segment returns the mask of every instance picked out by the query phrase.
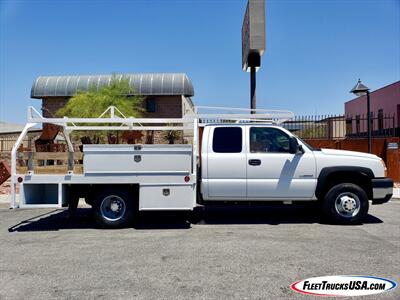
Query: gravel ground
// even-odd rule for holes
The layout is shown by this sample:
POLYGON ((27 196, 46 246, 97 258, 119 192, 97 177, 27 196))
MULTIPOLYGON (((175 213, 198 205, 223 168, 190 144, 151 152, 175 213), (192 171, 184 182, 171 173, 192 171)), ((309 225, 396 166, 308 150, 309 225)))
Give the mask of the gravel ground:
MULTIPOLYGON (((16 210, 0 209, 0 299, 71 299, 117 298, 161 299, 293 299, 312 298, 292 292, 289 285, 298 280, 316 276, 346 274, 371 275, 389 278, 400 283, 400 201, 393 201, 379 206, 372 206, 365 224, 357 226, 338 226, 321 223, 313 210, 308 207, 281 206, 277 207, 213 207, 197 213, 190 223, 182 215, 159 213, 143 214, 132 228, 117 230, 102 230, 95 227, 90 215, 90 209, 80 207, 78 216, 71 220, 63 210, 16 210)), ((355 299, 400 299, 400 288, 378 296, 370 296, 355 299)))

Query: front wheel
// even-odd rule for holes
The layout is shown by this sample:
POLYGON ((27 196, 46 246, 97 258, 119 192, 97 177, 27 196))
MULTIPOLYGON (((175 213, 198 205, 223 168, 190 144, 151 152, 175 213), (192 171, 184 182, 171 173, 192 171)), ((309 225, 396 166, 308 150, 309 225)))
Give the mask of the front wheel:
POLYGON ((99 193, 94 202, 93 209, 94 207, 94 215, 97 223, 103 227, 108 228, 120 228, 128 226, 131 222, 133 218, 134 212, 133 197, 130 197, 130 193, 126 191, 117 189, 108 189, 104 191, 99 193))
POLYGON ((368 198, 364 190, 355 184, 349 183, 342 183, 331 188, 327 193, 324 198, 322 206, 324 215, 332 222, 342 224, 360 224, 366 216, 369 208, 368 198))

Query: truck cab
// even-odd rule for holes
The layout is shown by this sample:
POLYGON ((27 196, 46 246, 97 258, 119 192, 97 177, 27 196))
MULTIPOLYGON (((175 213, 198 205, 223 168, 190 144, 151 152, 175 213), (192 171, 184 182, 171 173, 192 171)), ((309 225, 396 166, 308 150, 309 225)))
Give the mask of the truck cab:
POLYGON ((202 155, 202 191, 204 200, 223 200, 227 201, 250 200, 311 200, 316 197, 314 193, 317 182, 315 157, 312 150, 302 142, 298 140, 289 132, 282 128, 277 126, 258 124, 239 124, 241 125, 206 126, 203 134, 202 155))
POLYGON ((393 181, 385 176, 386 168, 382 159, 375 155, 358 152, 327 149, 315 149, 311 147, 283 127, 269 124, 255 123, 240 124, 209 124, 204 127, 201 151, 201 192, 204 201, 314 201, 321 200, 326 213, 337 221, 345 223, 357 222, 368 212, 368 199, 372 200, 372 204, 378 204, 388 201, 392 195, 393 181))

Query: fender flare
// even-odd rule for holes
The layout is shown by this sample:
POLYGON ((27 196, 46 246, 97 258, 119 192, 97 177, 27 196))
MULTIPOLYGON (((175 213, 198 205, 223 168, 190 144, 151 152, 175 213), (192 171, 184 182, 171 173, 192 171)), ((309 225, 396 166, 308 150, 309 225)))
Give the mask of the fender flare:
POLYGON ((316 197, 318 198, 322 196, 327 178, 332 174, 338 172, 350 172, 354 173, 355 172, 367 177, 370 179, 376 178, 375 177, 373 172, 370 168, 354 166, 336 166, 332 167, 326 167, 321 170, 318 176, 316 189, 315 192, 316 197))

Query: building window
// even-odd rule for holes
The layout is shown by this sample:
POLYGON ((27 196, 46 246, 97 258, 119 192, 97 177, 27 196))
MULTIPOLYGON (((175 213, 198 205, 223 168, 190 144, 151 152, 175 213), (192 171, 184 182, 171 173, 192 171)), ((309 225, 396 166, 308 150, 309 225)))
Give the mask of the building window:
POLYGON ((147 99, 146 102, 146 112, 152 113, 156 112, 156 103, 155 99, 147 99))
MULTIPOLYGON (((397 107, 397 126, 399 129, 397 130, 400 130, 400 104, 398 104, 397 107)), ((393 122, 394 124, 394 121, 393 122)))
POLYGON ((356 115, 356 133, 359 134, 360 132, 360 115, 356 115))
POLYGON ((380 133, 382 132, 384 125, 384 118, 383 109, 379 109, 378 112, 378 129, 380 133))

